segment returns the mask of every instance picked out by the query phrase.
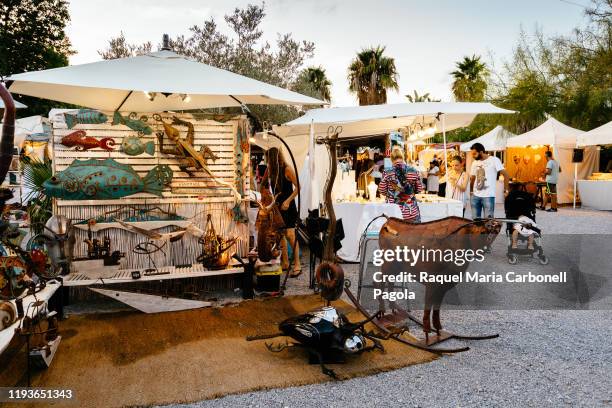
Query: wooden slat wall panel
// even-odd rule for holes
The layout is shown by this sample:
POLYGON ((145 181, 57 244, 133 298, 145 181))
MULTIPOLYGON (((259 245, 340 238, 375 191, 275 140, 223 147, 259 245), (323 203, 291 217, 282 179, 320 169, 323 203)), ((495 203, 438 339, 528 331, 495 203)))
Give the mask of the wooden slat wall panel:
MULTIPOLYGON (((57 200, 54 207, 56 213, 65 215, 76 222, 93 218, 126 205, 136 205, 146 209, 158 205, 166 210, 170 205, 180 215, 192 219, 201 230, 205 229, 206 214, 212 213, 216 232, 226 237, 239 236, 237 250, 241 254, 248 252, 248 225, 234 222, 231 211, 234 205, 233 195, 229 189, 218 185, 205 172, 196 172, 192 175, 181 171, 174 156, 161 154, 155 133, 163 130, 163 126, 152 119, 151 114, 147 123, 155 130, 152 135, 142 137, 143 141, 154 141, 157 151, 153 157, 145 153, 138 156, 128 156, 119 150, 124 137, 138 134, 124 125, 111 126, 112 112, 104 112, 110 120, 105 124, 79 124, 73 129, 67 129, 63 114, 56 114, 52 117, 53 129, 54 173, 64 170, 76 159, 84 160, 90 158, 113 158, 118 162, 131 165, 142 178, 157 164, 168 164, 174 172, 172 183, 164 190, 162 198, 146 194, 137 194, 117 200, 87 201, 57 200), (89 135, 97 138, 111 137, 115 140, 114 152, 109 152, 98 148, 82 152, 62 145, 61 138, 77 130, 84 130, 89 135)), ((219 158, 216 162, 210 161, 210 169, 218 179, 233 183, 236 173, 235 154, 235 139, 239 124, 247 119, 241 117, 222 123, 211 120, 198 120, 187 114, 175 114, 181 119, 194 123, 196 149, 206 143, 219 158)), ((187 234, 177 243, 165 243, 163 250, 152 255, 152 260, 158 267, 162 266, 195 263, 202 250, 195 237, 187 234)), ((108 229, 95 236, 100 239, 107 235, 111 240, 112 249, 127 253, 121 264, 121 268, 149 268, 148 256, 133 253, 133 247, 146 240, 144 236, 117 229, 108 229)), ((83 242, 88 232, 77 229, 76 257, 86 256, 86 246, 83 242)), ((172 115, 161 113, 163 120, 170 124, 172 115)), ((187 132, 184 126, 176 126, 184 138, 187 132)), ((173 227, 157 230, 161 232, 170 232, 173 227)))

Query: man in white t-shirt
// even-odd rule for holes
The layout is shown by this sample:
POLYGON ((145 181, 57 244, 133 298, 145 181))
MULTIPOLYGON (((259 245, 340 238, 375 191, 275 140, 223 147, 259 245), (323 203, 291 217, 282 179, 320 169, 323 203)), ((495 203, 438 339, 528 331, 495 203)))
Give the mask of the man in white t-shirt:
POLYGON ((485 151, 484 146, 480 143, 474 143, 471 147, 471 153, 474 160, 471 167, 470 175, 472 196, 471 197, 472 218, 490 218, 494 217, 496 189, 496 185, 499 173, 504 176, 504 194, 507 194, 509 189, 509 177, 501 162, 497 157, 488 155, 485 151))

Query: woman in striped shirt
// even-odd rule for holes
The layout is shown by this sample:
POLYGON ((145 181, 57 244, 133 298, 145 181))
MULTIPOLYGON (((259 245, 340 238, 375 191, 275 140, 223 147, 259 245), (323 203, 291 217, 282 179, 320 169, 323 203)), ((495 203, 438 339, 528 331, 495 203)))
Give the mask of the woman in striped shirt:
POLYGON ((402 149, 396 145, 391 152, 391 159, 393 163, 393 168, 385 172, 379 185, 379 193, 386 198, 386 203, 394 203, 399 205, 404 220, 411 221, 415 223, 420 223, 420 214, 415 194, 423 191, 423 186, 421 182, 419 173, 412 167, 407 165, 404 161, 404 155, 402 149))

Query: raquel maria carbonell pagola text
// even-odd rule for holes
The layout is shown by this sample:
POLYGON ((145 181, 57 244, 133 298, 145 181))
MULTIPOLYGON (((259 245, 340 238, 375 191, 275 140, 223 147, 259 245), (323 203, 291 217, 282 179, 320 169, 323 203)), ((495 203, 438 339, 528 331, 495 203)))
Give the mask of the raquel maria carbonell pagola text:
POLYGON ((372 262, 375 266, 380 267, 388 263, 394 264, 392 268, 382 268, 386 272, 378 271, 373 274, 374 289, 373 294, 374 299, 397 300, 415 300, 415 293, 405 289, 398 292, 388 291, 389 285, 410 283, 433 284, 484 283, 526 283, 530 284, 547 283, 567 283, 567 272, 563 271, 556 273, 535 274, 531 272, 521 273, 511 271, 500 273, 501 272, 453 271, 451 267, 448 273, 430 273, 426 271, 412 272, 398 271, 407 267, 418 267, 417 265, 438 263, 453 264, 459 267, 474 262, 482 262, 484 258, 484 250, 456 249, 428 249, 424 247, 416 248, 398 247, 393 250, 383 250, 379 249, 374 251, 372 262))
POLYGON ((422 271, 418 273, 404 272, 397 274, 386 275, 379 271, 374 273, 373 280, 375 284, 381 284, 381 288, 373 288, 373 298, 393 301, 400 300, 414 300, 416 297, 415 293, 406 289, 399 291, 389 291, 383 288, 385 283, 411 283, 434 284, 477 283, 567 283, 567 272, 564 271, 553 274, 548 274, 518 273, 511 271, 505 273, 489 272, 491 273, 471 272, 467 271, 456 275, 432 274, 422 271))

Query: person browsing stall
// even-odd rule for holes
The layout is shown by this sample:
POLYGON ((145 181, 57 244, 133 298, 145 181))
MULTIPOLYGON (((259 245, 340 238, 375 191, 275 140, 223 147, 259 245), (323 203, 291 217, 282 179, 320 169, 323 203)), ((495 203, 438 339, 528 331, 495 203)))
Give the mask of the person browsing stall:
POLYGON ((433 159, 430 163, 430 167, 427 174, 427 190, 428 194, 433 194, 437 195, 439 188, 439 181, 440 169, 437 160, 433 159))
POLYGON ((446 198, 458 200, 462 202, 463 210, 463 215, 465 215, 469 186, 469 177, 464 168, 463 160, 460 156, 456 156, 451 160, 451 165, 447 174, 447 179, 446 198))
POLYGON ((286 161, 278 148, 272 147, 266 153, 266 160, 268 167, 263 179, 268 181, 273 193, 276 197, 276 202, 278 206, 285 225, 284 234, 284 238, 281 242, 282 251, 281 260, 281 267, 285 270, 289 270, 288 248, 288 244, 291 245, 293 252, 293 272, 288 276, 293 277, 297 277, 302 273, 299 251, 299 244, 296 238, 295 230, 299 217, 295 200, 298 194, 296 173, 286 163, 286 161))
POLYGON ((509 186, 509 176, 499 158, 490 155, 485 152, 484 146, 480 143, 474 143, 471 147, 471 153, 474 160, 471 167, 470 174, 470 184, 472 193, 471 200, 472 218, 490 218, 494 217, 496 193, 496 184, 499 173, 504 177, 504 195, 508 194, 509 186))
POLYGON ((380 195, 385 197, 387 203, 394 203, 399 206, 404 220, 411 221, 415 223, 420 223, 420 213, 415 194, 423 192, 423 188, 418 171, 404 162, 404 155, 402 149, 396 145, 391 152, 391 159, 393 164, 392 169, 384 172, 383 176, 378 189, 380 195))
POLYGON ((550 212, 557 212, 557 185, 560 169, 559 163, 553 158, 552 151, 549 150, 545 152, 545 156, 547 161, 545 172, 546 187, 544 201, 541 209, 550 212), (546 204, 550 201, 551 205, 550 209, 546 210, 546 204))

